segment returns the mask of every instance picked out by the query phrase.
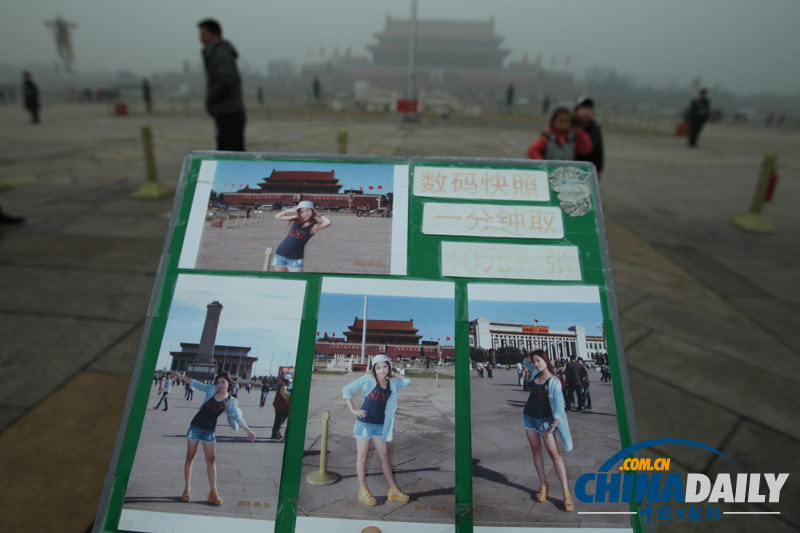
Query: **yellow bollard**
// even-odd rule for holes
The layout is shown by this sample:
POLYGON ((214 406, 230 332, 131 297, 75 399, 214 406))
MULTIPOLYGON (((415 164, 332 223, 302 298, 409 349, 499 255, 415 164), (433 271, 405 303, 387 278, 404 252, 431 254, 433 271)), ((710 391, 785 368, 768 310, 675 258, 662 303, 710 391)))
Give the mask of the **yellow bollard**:
POLYGON ((157 179, 154 159, 151 128, 148 124, 142 124, 140 128, 147 178, 146 183, 132 194, 133 198, 140 199, 158 199, 173 193, 173 189, 161 184, 157 179))
POLYGON ((759 178, 751 203, 750 210, 748 213, 735 218, 730 221, 732 225, 744 231, 757 233, 774 234, 776 230, 773 225, 762 216, 763 205, 771 174, 776 171, 776 163, 777 155, 773 153, 767 153, 763 159, 759 178))
POLYGON ((348 135, 348 131, 344 129, 340 129, 337 136, 338 144, 338 154, 347 154, 348 135))
POLYGON ((338 481, 340 476, 337 474, 326 472, 327 462, 327 452, 328 430, 330 419, 330 412, 326 411, 322 415, 322 432, 321 436, 320 465, 319 470, 310 472, 306 477, 307 482, 313 485, 328 485, 338 481))
POLYGON ((269 271, 271 263, 272 249, 271 247, 266 247, 265 250, 265 258, 263 267, 263 271, 265 272, 269 271))

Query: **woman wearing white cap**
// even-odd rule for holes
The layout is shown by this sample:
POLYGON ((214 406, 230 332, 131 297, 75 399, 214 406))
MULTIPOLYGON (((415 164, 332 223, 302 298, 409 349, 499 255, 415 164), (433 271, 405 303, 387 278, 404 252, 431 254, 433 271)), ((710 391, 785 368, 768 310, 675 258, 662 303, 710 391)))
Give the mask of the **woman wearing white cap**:
POLYGON ((275 271, 280 272, 302 272, 304 261, 304 249, 308 240, 318 232, 331 226, 333 222, 328 218, 319 214, 315 209, 311 201, 302 201, 296 206, 283 211, 274 216, 278 219, 289 222, 290 228, 287 236, 275 250, 273 264, 275 271))
POLYGON ((411 379, 403 377, 392 379, 391 359, 383 354, 374 357, 372 361, 372 372, 352 382, 343 388, 343 396, 348 408, 356 417, 354 432, 357 448, 357 475, 360 487, 358 497, 361 502, 370 506, 376 505, 377 501, 366 486, 366 467, 371 439, 380 459, 382 472, 389 486, 387 501, 409 502, 409 496, 401 491, 395 481, 387 443, 391 441, 393 436, 393 424, 398 402, 396 389, 410 385, 411 379), (360 409, 355 408, 352 401, 352 394, 357 390, 361 391, 363 401, 360 409))

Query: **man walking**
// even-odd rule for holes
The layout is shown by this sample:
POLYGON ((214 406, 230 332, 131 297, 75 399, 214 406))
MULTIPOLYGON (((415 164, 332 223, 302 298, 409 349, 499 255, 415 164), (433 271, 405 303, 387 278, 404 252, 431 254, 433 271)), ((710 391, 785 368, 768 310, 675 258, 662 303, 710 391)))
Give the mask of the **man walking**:
POLYGON ((169 376, 164 379, 161 391, 162 395, 159 401, 153 409, 157 410, 163 401, 164 405, 163 411, 168 411, 168 400, 167 398, 171 391, 172 382, 169 376))
POLYGON ((200 40, 204 47, 202 53, 207 81, 207 87, 205 107, 215 122, 217 150, 245 151, 244 137, 245 114, 242 96, 241 78, 236 63, 238 53, 229 41, 222 39, 222 32, 220 24, 211 18, 199 22, 200 40))
POLYGON ((697 140, 702 129, 710 114, 710 102, 707 97, 707 89, 701 89, 698 98, 692 100, 686 116, 687 121, 689 124, 689 130, 688 147, 697 147, 697 140))
POLYGON ((26 71, 23 74, 23 87, 25 108, 31 113, 31 121, 34 125, 39 123, 39 113, 40 105, 39 90, 37 85, 33 80, 30 72, 26 71))

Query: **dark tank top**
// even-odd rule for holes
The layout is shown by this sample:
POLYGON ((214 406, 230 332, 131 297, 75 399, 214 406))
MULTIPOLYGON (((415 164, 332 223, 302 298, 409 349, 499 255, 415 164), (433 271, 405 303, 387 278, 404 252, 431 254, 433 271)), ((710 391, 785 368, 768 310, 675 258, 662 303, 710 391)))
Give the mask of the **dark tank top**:
POLYGON ((386 389, 382 388, 376 383, 375 387, 368 393, 363 402, 361 408, 366 412, 366 416, 360 420, 365 423, 378 424, 383 424, 385 419, 385 414, 387 402, 392 393, 388 383, 386 389))
POLYGON ((230 395, 224 401, 217 401, 213 396, 203 404, 198 412, 191 421, 191 425, 200 428, 208 430, 215 430, 218 418, 226 409, 230 401, 230 395))
POLYGON ((532 418, 548 420, 552 418, 552 412, 549 400, 548 389, 548 382, 553 377, 547 379, 544 384, 540 385, 531 380, 531 387, 530 394, 524 409, 525 414, 532 418))
POLYGON ((313 224, 305 227, 297 224, 294 220, 291 224, 288 235, 280 244, 276 250, 275 253, 289 259, 300 259, 304 257, 304 248, 307 242, 313 235, 310 231, 314 228, 313 224))

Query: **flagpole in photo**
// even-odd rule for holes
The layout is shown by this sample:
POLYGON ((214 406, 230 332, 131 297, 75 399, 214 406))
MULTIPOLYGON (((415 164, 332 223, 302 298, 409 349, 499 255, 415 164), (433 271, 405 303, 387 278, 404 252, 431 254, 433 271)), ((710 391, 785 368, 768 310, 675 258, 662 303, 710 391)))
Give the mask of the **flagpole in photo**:
POLYGON ((360 363, 363 364, 365 356, 366 335, 367 327, 367 319, 368 299, 368 295, 364 294, 364 303, 363 316, 362 327, 362 337, 361 356, 360 363))

